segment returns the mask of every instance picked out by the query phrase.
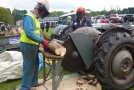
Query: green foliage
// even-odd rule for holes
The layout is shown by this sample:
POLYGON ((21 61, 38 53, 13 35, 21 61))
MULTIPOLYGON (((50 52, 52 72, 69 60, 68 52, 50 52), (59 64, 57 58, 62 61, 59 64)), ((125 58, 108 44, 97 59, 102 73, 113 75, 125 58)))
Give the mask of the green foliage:
POLYGON ((4 22, 6 24, 13 24, 14 22, 14 20, 12 19, 14 19, 10 11, 8 10, 11 10, 3 7, 0 7, 0 22, 4 22))
POLYGON ((91 9, 87 9, 85 10, 91 12, 91 9))
POLYGON ((26 15, 27 11, 25 10, 20 10, 14 9, 12 13, 12 14, 14 17, 14 22, 15 24, 17 20, 18 21, 22 19, 25 13, 26 15))
POLYGON ((130 87, 130 90, 134 90, 134 85, 131 89, 130 87))
POLYGON ((75 12, 74 10, 71 10, 70 13, 75 12))
POLYGON ((11 11, 8 7, 7 9, 11 15, 11 11))
POLYGON ((100 11, 89 11, 91 12, 91 16, 95 16, 104 14, 105 15, 114 14, 119 13, 117 14, 122 14, 124 12, 121 10, 114 10, 106 11, 108 10, 104 10, 100 11))
POLYGON ((53 11, 55 12, 50 12, 50 16, 53 17, 58 17, 66 13, 62 11, 53 11))

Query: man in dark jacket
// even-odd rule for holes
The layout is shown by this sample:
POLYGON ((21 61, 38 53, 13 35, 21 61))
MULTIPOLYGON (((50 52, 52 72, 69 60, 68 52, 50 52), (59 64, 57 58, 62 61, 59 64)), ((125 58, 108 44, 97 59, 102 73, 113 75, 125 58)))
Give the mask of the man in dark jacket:
POLYGON ((81 27, 88 26, 92 27, 91 21, 86 18, 86 13, 84 8, 83 7, 79 7, 77 10, 76 15, 77 13, 77 18, 73 20, 73 21, 71 25, 70 30, 74 31, 79 28, 81 27))
POLYGON ((65 40, 67 39, 68 35, 77 29, 81 27, 88 26, 92 27, 91 21, 86 18, 86 13, 84 8, 83 7, 79 7, 77 10, 76 15, 77 13, 77 18, 72 21, 74 22, 72 22, 70 27, 69 30, 65 30, 63 34, 62 35, 62 39, 65 40))

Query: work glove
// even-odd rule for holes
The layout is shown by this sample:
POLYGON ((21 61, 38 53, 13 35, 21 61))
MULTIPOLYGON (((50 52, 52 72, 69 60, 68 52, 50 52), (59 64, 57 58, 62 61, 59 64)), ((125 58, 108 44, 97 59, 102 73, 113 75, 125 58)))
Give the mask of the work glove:
POLYGON ((48 49, 48 44, 50 43, 46 40, 43 40, 42 44, 45 49, 48 49))

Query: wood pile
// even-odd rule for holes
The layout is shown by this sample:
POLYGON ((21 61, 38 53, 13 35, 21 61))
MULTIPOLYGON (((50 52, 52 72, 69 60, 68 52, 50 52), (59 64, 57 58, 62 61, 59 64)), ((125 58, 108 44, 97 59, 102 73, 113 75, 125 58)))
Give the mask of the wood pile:
POLYGON ((60 44, 55 40, 52 40, 49 44, 48 46, 51 51, 57 55, 62 56, 64 56, 66 53, 66 48, 60 44))
MULTIPOLYGON (((77 86, 81 87, 82 85, 87 84, 95 86, 97 89, 98 90, 102 90, 102 88, 97 79, 94 75, 90 74, 86 75, 88 76, 81 76, 76 83, 77 85, 77 86)), ((83 88, 76 88, 76 90, 83 90, 83 88)), ((88 90, 88 89, 87 88, 87 90, 88 90)))
POLYGON ((5 36, 5 32, 4 34, 1 30, 0 32, 0 36, 5 36))
POLYGON ((4 32, 0 31, 0 36, 9 36, 14 35, 18 35, 17 31, 14 29, 12 29, 12 30, 4 32))

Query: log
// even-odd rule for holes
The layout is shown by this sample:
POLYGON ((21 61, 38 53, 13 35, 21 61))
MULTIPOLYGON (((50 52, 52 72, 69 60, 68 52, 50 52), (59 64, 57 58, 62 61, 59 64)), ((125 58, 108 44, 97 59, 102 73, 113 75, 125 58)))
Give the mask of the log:
POLYGON ((94 80, 95 78, 95 76, 91 74, 88 74, 88 79, 90 80, 94 80))
POLYGON ((14 29, 12 30, 11 31, 13 35, 18 35, 17 31, 14 29))
POLYGON ((97 90, 102 90, 102 88, 100 84, 98 83, 96 84, 97 90))
POLYGON ((56 54, 57 55, 64 56, 66 53, 66 48, 58 43, 56 40, 54 40, 50 42, 48 46, 50 50, 56 54))
POLYGON ((81 76, 82 79, 87 79, 87 76, 83 76, 85 75, 81 76))
POLYGON ((60 48, 60 56, 64 56, 66 53, 66 47, 65 49, 62 45, 60 48))
POLYGON ((94 86, 96 86, 97 82, 97 78, 96 77, 93 83, 94 86))
POLYGON ((9 35, 13 35, 11 29, 8 33, 9 35))
POLYGON ((49 43, 48 47, 49 47, 51 51, 55 53, 56 55, 60 55, 60 47, 57 46, 57 44, 55 44, 52 42, 50 43, 49 43))
POLYGON ((93 84, 93 80, 91 80, 87 82, 88 84, 92 85, 93 84))
POLYGON ((83 84, 83 81, 82 80, 78 80, 77 83, 78 84, 83 84))
POLYGON ((1 30, 0 32, 0 36, 5 36, 5 32, 4 34, 1 30))

